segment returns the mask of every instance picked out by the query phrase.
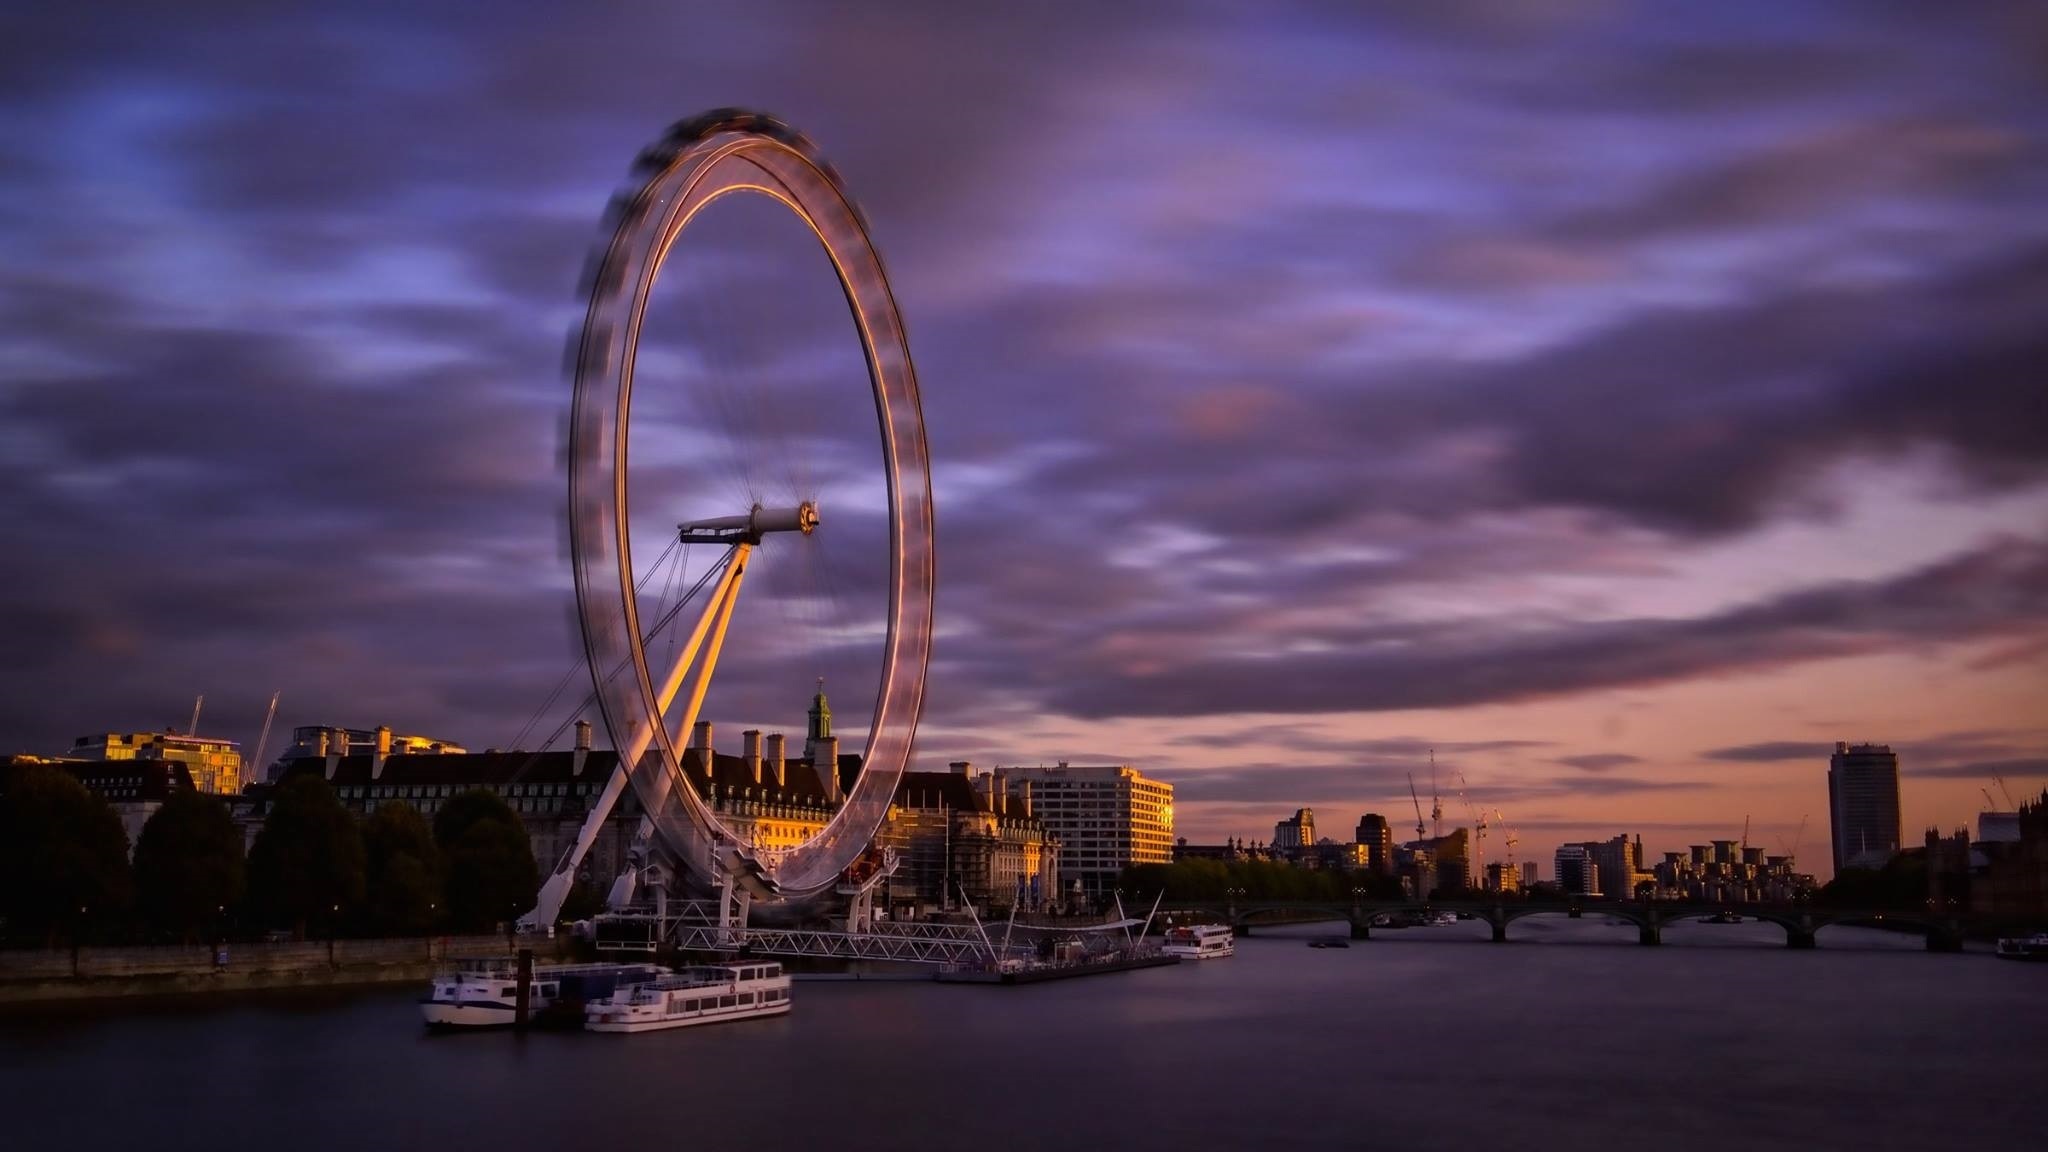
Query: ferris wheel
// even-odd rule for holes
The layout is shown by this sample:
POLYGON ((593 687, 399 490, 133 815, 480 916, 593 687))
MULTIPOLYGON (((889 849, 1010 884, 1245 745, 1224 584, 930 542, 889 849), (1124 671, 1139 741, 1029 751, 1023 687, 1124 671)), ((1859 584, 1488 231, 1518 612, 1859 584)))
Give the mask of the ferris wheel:
POLYGON ((625 787, 631 788, 660 842, 703 880, 738 886, 756 898, 798 897, 824 891, 868 848, 887 812, 909 758, 922 704, 932 633, 935 563, 929 459, 917 385, 901 317, 861 213, 811 141, 772 117, 728 108, 681 122, 638 156, 632 175, 607 210, 604 232, 586 270, 587 311, 569 347, 574 390, 567 445, 569 546, 575 583, 577 620, 599 710, 619 758, 619 770, 592 810, 576 845, 547 880, 531 920, 551 922, 595 833, 625 787), (799 843, 757 847, 690 783, 677 748, 698 721, 750 568, 790 558, 762 548, 771 539, 799 544, 833 532, 834 511, 822 497, 748 503, 676 524, 668 543, 705 548, 717 557, 698 584, 705 591, 693 627, 674 630, 665 647, 652 639, 672 618, 642 603, 646 575, 635 566, 634 486, 629 468, 636 376, 651 298, 665 269, 675 274, 690 262, 678 240, 707 228, 706 208, 743 197, 778 206, 802 224, 826 255, 853 323, 879 441, 879 516, 886 521, 887 589, 877 622, 881 651, 871 719, 858 778, 823 828, 799 843))

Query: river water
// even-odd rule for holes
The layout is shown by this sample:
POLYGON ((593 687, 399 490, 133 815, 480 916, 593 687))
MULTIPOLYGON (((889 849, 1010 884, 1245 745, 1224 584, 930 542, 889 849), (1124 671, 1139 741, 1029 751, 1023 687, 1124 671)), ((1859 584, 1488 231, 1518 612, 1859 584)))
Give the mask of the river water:
POLYGON ((0 1017, 0 1093, 8 1148, 207 1149, 1075 1149, 1338 1148, 2011 1149, 2048 1147, 2048 967, 1923 952, 1917 937, 1848 928, 1825 929, 1816 952, 1791 952, 1770 924, 1673 926, 1662 948, 1639 948, 1632 926, 1544 917, 1516 922, 1510 945, 1488 943, 1483 923, 1380 933, 1345 950, 1305 948, 1326 926, 1292 928, 1241 941, 1232 959, 1019 988, 873 982, 799 984, 792 1014, 778 1019, 633 1036, 423 1033, 408 989, 153 1007, 109 1006, 0 1017))

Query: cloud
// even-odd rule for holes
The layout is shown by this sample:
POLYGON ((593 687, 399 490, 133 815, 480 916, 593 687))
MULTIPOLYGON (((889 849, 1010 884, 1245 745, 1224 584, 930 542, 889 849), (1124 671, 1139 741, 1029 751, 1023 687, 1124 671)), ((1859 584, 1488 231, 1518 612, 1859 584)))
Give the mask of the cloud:
POLYGON ((1048 668, 1043 690, 1057 711, 1087 717, 1261 712, 1304 713, 1440 707, 1543 698, 1594 689, 1670 682, 1709 674, 1780 667, 1815 659, 1882 651, 1907 640, 1936 644, 2006 633, 2018 623, 2039 627, 2048 619, 2048 543, 2006 540, 1888 581, 1844 582, 1803 590, 1694 619, 1610 621, 1531 629, 1495 621, 1484 625, 1328 630, 1328 649, 1272 655, 1240 655, 1172 645, 1163 631, 1152 630, 1160 663, 1134 665, 1122 676, 1098 675, 1061 683, 1061 669, 1048 668))
MULTIPOLYGON (((0 546, 10 558, 0 615, 14 657, 0 679, 0 739, 44 750, 90 728, 180 721, 199 690, 222 727, 252 734, 269 688, 286 688, 285 722, 397 723, 485 746, 516 730, 574 654, 560 541, 558 348, 604 196, 662 124, 713 103, 767 106, 813 134, 853 188, 888 259, 914 338, 937 468, 942 578, 927 752, 991 761, 1020 722, 1058 722, 1073 748, 1115 748, 1106 718, 1277 713, 1300 722, 1173 738, 1193 758, 1251 751, 1303 790, 1394 782, 1415 758, 1546 748, 1540 741, 1466 741, 1437 717, 1417 737, 1347 738, 1352 713, 1532 701, 2003 637, 2005 669, 2038 663, 2044 544, 2031 521, 1890 578, 1851 581, 1852 558, 1728 606, 1620 612, 1614 590, 1686 572, 1701 549, 1835 518, 1849 499, 1816 479, 1859 460, 1932 477, 1934 501, 2041 492, 2048 473, 2036 367, 2048 349, 2048 245, 2031 215, 2048 150, 2003 111, 2033 97, 2019 36, 1897 12, 1818 15, 1807 32, 1672 22, 1569 4, 1385 15, 1300 5, 1210 23, 1147 4, 1051 20, 1040 10, 764 5, 682 14, 603 4, 576 19, 514 3, 481 25, 463 10, 126 5, 115 15, 40 5, 0 18, 0 246, 0 546)), ((716 703, 741 716, 800 707, 820 663, 859 712, 846 605, 887 576, 882 550, 851 548, 809 573, 765 572, 716 703)), ((822 356, 849 342, 770 320, 728 331, 772 342, 775 427, 860 388, 822 356)), ((769 297, 803 272, 757 279, 737 229, 666 283, 675 319, 711 321, 737 266, 769 297)), ((638 411, 677 431, 640 507, 700 488, 713 464, 688 436, 696 413, 651 393, 638 411)), ((1585 789, 1670 788, 1612 752, 1561 757, 1585 789)), ((687 366, 681 322, 648 346, 687 366)), ((1250 795, 1253 771, 1189 785, 1250 795)), ((805 460, 837 470, 850 456, 804 440, 805 460)), ((832 529, 872 534, 875 520, 835 513, 832 529)))
POLYGON ((1630 754, 1614 753, 1593 753, 1559 757, 1556 762, 1590 773, 1605 773, 1613 769, 1643 762, 1641 758, 1630 754))
POLYGON ((1833 753, 1833 745, 1828 743, 1791 741, 1773 741, 1737 746, 1712 749, 1700 753, 1705 759, 1749 763, 1774 763, 1792 761, 1813 761, 1825 759, 1833 753))
MULTIPOLYGON (((2048 778, 2048 756, 1986 761, 1977 761, 1921 766, 1902 762, 1901 771, 1907 776, 1941 779, 1957 779, 1990 782, 1994 776, 2023 780, 2048 778)), ((2028 798, 2020 794, 2014 798, 2023 803, 2028 798)))

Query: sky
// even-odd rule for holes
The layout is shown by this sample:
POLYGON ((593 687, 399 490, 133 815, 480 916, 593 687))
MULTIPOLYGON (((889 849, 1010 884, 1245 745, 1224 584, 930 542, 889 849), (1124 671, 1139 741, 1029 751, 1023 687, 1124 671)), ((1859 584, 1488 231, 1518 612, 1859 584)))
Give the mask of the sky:
MULTIPOLYGON (((0 15, 0 751, 60 752, 77 734, 181 725, 205 692, 203 731, 252 743, 273 690, 281 724, 390 725, 483 747, 513 743, 577 654, 564 535, 562 338, 581 317, 577 273, 632 157, 670 123, 719 105, 769 110, 816 140, 864 210, 910 331, 934 465, 941 591, 919 766, 1127 762, 1174 781, 1183 836, 1258 840, 1303 805, 1339 840, 1368 809, 1410 825, 1409 773, 1429 806, 1431 748, 1449 820, 1499 809, 1530 860, 1566 841, 1639 832, 1651 853, 1741 833, 1827 873, 1826 757, 1835 740, 1889 742, 1901 755, 1906 836, 1973 821, 1996 774, 2024 799, 2048 773, 2048 14, 2028 4, 1629 4, 1546 0, 1514 5, 808 3, 497 5, 28 4, 0 15)), ((857 350, 822 326, 745 313, 834 292, 825 267, 738 218, 675 272, 663 348, 687 346, 690 327, 747 334, 755 361, 810 363, 861 425, 857 350)), ((745 422, 705 423, 679 402, 634 432, 667 449, 676 490, 745 422)), ((798 731, 812 673, 782 659, 798 629, 736 623, 798 731)), ((776 620, 832 630, 835 611, 765 579, 776 620)), ((858 480, 859 451, 786 440, 823 475, 858 480)), ((848 555, 838 601, 859 600, 863 559, 848 555)), ((706 375, 669 356, 678 395, 706 375)))

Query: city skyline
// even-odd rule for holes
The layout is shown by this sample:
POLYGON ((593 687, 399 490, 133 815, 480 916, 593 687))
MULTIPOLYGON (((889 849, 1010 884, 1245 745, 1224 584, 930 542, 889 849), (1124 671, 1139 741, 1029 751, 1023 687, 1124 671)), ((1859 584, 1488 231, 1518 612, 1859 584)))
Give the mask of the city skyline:
POLYGON ((902 302, 924 385, 937 488, 941 626, 918 762, 1129 764, 1176 784, 1176 830, 1194 842, 1257 835, 1300 806, 1407 826, 1407 777, 1436 749, 1448 826, 1466 822, 1452 774, 1536 846, 1639 832, 1652 852, 1753 829, 1765 846, 1807 819, 1803 863, 1825 871, 1828 755, 1838 740, 1897 751, 1904 839, 1973 822, 1994 772, 2022 799, 2048 779, 2048 444, 2034 373, 2048 321, 2048 148, 2035 14, 1730 5, 1669 20, 1564 6, 1367 16, 1288 5, 1190 26, 1137 8, 1064 21, 1017 13, 763 5, 623 28, 572 24, 511 5, 486 25, 456 11, 247 15, 22 13, 3 38, 0 211, 0 426, 8 491, 0 752, 62 752, 79 734, 173 726, 207 693, 206 733, 252 740, 272 691, 284 692, 277 724, 390 725, 488 748, 516 733, 572 654, 560 544, 559 361, 580 260, 623 157, 690 110, 754 102, 803 126, 856 186, 902 302))

